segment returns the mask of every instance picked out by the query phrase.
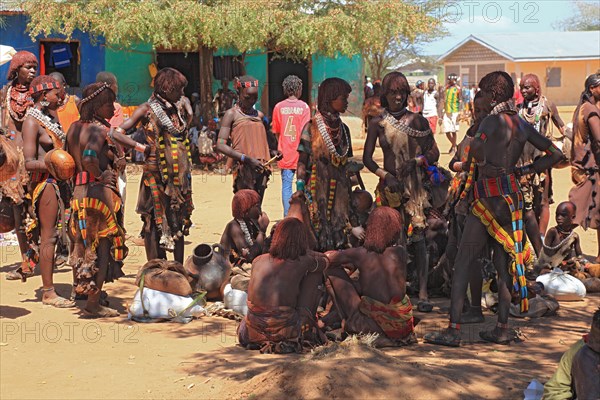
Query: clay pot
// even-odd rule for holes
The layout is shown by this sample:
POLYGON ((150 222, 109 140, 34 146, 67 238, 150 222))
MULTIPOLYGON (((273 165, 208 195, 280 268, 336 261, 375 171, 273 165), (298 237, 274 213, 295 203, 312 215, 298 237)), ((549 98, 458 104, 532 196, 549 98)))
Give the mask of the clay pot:
POLYGON ((221 289, 228 280, 231 272, 231 267, 222 247, 218 244, 208 245, 210 244, 200 244, 195 247, 192 255, 185 261, 184 266, 188 274, 192 279, 191 285, 194 291, 206 290, 207 294, 207 299, 214 300, 221 300, 222 296, 221 289))
POLYGON ((13 206, 9 198, 5 197, 0 201, 0 233, 6 233, 12 231, 15 227, 15 222, 14 217, 13 206))

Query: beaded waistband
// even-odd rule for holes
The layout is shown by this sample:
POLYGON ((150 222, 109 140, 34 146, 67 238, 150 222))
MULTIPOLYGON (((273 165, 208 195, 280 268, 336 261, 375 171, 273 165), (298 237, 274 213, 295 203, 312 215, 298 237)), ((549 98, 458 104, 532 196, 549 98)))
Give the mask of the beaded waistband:
POLYGON ((31 173, 30 180, 33 183, 37 183, 42 182, 47 180, 50 176, 48 173, 44 172, 35 171, 31 173))
POLYGON ((510 174, 508 175, 503 175, 495 178, 481 179, 476 182, 474 186, 474 193, 475 199, 491 197, 496 197, 516 193, 522 191, 514 174, 510 174))
POLYGON ((93 182, 96 180, 94 175, 91 173, 87 171, 81 171, 83 172, 79 172, 76 176, 75 183, 76 186, 80 185, 84 185, 88 183, 93 182))

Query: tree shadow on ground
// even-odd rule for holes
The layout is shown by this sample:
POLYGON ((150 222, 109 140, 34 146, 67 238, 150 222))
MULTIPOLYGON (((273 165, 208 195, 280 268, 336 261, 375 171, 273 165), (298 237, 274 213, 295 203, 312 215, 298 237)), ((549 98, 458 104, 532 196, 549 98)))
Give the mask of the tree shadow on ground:
POLYGON ((15 307, 4 305, 0 305, 0 319, 4 318, 11 319, 17 319, 31 313, 32 312, 24 308, 19 307, 15 307))

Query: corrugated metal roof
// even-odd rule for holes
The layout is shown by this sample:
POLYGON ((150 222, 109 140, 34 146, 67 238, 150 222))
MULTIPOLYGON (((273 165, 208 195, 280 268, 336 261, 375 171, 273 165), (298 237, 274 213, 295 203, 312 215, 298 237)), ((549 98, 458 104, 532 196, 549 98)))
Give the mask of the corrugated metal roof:
POLYGON ((21 7, 20 6, 21 1, 19 0, 0 0, 0 13, 3 12, 10 12, 8 13, 17 12, 21 12, 23 11, 21 7))
POLYGON ((566 60, 593 59, 600 58, 600 31, 578 31, 576 32, 559 32, 525 33, 481 34, 471 35, 441 56, 438 61, 442 62, 456 50, 469 41, 474 41, 507 58, 514 61, 537 61, 562 59, 566 60))

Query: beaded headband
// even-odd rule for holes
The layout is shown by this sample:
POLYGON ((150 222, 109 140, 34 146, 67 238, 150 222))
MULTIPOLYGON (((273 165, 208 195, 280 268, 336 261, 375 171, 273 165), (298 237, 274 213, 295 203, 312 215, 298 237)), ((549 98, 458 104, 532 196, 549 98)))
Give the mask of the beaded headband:
POLYGON ((253 80, 255 81, 249 81, 245 82, 235 81, 235 88, 238 89, 242 88, 259 87, 259 81, 257 80, 253 80))
POLYGON ((34 94, 45 90, 57 89, 61 88, 59 84, 56 82, 44 82, 30 87, 29 92, 30 94, 34 94))
POLYGON ((107 83, 103 82, 103 84, 94 92, 88 96, 84 98, 80 101, 79 106, 80 106, 91 100, 100 94, 104 90, 109 88, 109 86, 107 83))

